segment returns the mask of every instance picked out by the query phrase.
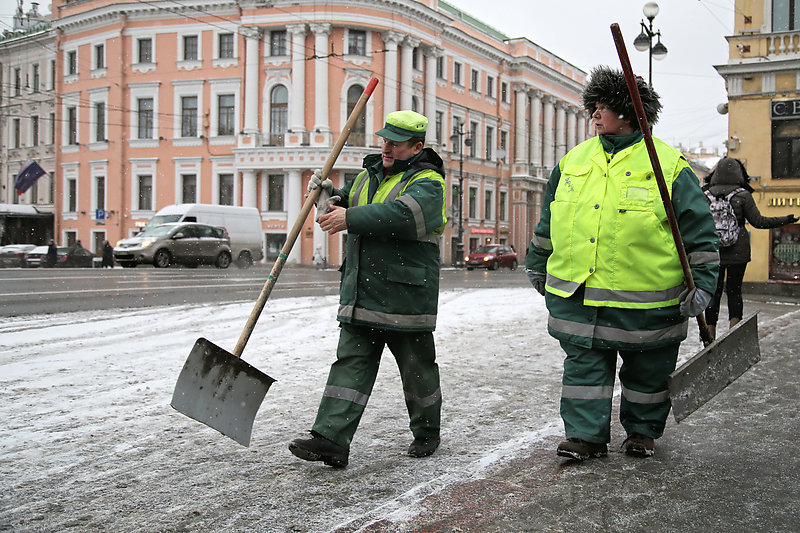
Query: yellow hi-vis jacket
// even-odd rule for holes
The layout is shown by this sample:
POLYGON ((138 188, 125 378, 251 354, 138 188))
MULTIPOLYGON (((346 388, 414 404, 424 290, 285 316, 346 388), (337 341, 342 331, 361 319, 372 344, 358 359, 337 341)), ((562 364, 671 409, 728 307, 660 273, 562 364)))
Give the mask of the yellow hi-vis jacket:
MULTIPOLYGON (((605 152, 598 137, 578 145, 562 159, 559 165, 561 176, 551 206, 551 221, 559 221, 549 229, 553 252, 547 262, 547 291, 563 298, 571 296, 584 283, 584 306, 645 309, 676 305, 683 288, 684 276, 647 151, 632 145, 612 155, 605 152)), ((675 178, 688 164, 681 154, 658 139, 654 140, 667 187, 670 191, 675 178)))

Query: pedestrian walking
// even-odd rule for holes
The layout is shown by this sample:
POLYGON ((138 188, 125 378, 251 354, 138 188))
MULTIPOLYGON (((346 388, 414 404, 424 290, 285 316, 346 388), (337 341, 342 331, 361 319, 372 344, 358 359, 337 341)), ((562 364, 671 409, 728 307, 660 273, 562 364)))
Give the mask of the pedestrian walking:
POLYGON ((48 268, 52 268, 56 266, 57 260, 57 248, 55 243, 52 238, 48 246, 48 250, 46 256, 46 265, 48 268))
POLYGON ((727 296, 729 323, 731 328, 741 321, 743 314, 742 284, 748 262, 751 260, 750 235, 745 228, 746 222, 759 229, 776 228, 797 222, 798 218, 792 214, 778 217, 768 217, 762 216, 752 196, 753 189, 749 184, 750 178, 742 162, 736 158, 726 157, 721 159, 705 179, 704 193, 716 199, 728 198, 735 218, 735 235, 731 245, 720 247, 720 262, 719 275, 715 292, 709 306, 704 313, 712 337, 716 338, 716 325, 719 317, 720 301, 724 290, 727 296))
MULTIPOLYGON (((662 436, 670 408, 667 376, 675 369, 680 344, 688 334, 687 318, 702 313, 712 297, 718 269, 718 241, 713 218, 697 179, 682 154, 655 137, 654 142, 687 253, 696 289, 688 291, 656 180, 623 73, 601 65, 593 70, 583 93, 583 106, 591 115, 598 135, 578 145, 563 157, 551 174, 546 188, 541 217, 535 229, 526 260, 526 272, 537 291, 544 295, 549 313, 548 330, 565 351, 560 410, 567 439, 558 446, 557 455, 579 460, 607 455, 617 355, 623 360, 619 373, 621 386, 620 421, 627 434, 622 448, 629 455, 644 457, 654 454, 654 440, 662 436)), ((661 106, 657 93, 639 77, 637 81, 649 125, 656 122, 661 106)))
POLYGON ((407 453, 414 458, 433 454, 440 442, 440 418, 442 399, 433 335, 436 323, 439 282, 439 240, 445 225, 445 186, 443 161, 432 148, 423 148, 428 119, 413 111, 399 111, 387 114, 385 127, 376 133, 383 138, 382 152, 364 157, 363 171, 341 189, 335 189, 329 179, 321 183, 321 172, 316 170, 309 183, 309 192, 322 185, 337 201, 330 212, 319 217, 320 228, 332 235, 347 229, 346 259, 342 269, 339 310, 340 334, 335 363, 331 367, 310 438, 295 439, 288 447, 299 458, 338 467, 347 466, 351 442, 372 391, 384 347, 388 346, 398 364, 413 438, 407 453))
POLYGON ((102 267, 114 268, 113 248, 107 240, 103 240, 102 257, 102 267))

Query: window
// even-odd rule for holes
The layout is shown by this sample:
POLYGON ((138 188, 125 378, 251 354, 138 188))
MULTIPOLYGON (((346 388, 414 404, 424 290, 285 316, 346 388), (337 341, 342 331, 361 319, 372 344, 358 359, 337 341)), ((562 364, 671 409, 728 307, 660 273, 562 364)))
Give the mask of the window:
POLYGON ((234 95, 219 95, 219 113, 218 136, 235 135, 235 100, 234 95))
MULTIPOLYGON (((366 146, 366 120, 365 113, 361 115, 352 128, 347 144, 353 146, 366 146)), ((350 116, 364 90, 364 87, 356 84, 351 86, 348 90, 347 97, 347 114, 350 116)))
POLYGON ((453 83, 457 85, 462 85, 462 80, 461 75, 462 67, 461 63, 455 62, 454 61, 454 66, 453 83))
POLYGON ((453 217, 457 214, 461 213, 461 198, 460 189, 457 184, 453 184, 451 191, 451 202, 453 217))
POLYGON ((104 210, 105 208, 105 176, 96 176, 95 179, 96 194, 95 209, 104 210))
POLYGON ((485 191, 484 204, 484 219, 492 219, 492 204, 493 194, 491 190, 485 191))
POLYGON ((14 96, 21 96, 21 68, 14 68, 14 96))
POLYGON ((229 59, 234 57, 234 35, 231 33, 227 33, 223 34, 219 34, 218 38, 219 40, 219 59, 229 59))
POLYGON ((507 198, 507 192, 500 192, 499 218, 502 222, 507 220, 506 206, 507 198))
POLYGON ((50 143, 51 145, 55 144, 56 126, 56 124, 55 113, 50 113, 50 143))
POLYGON ((271 92, 270 123, 270 144, 275 145, 283 145, 285 132, 288 128, 288 92, 285 86, 281 85, 276 85, 271 92))
POLYGON ((800 177, 800 120, 775 120, 772 124, 772 179, 778 179, 796 178, 800 177))
POLYGON ((77 145, 77 107, 68 107, 67 110, 67 144, 72 145, 77 145))
POLYGON ((20 148, 21 142, 21 121, 18 117, 13 120, 13 148, 20 148))
POLYGON ((494 88, 495 78, 491 76, 487 76, 487 84, 486 93, 487 97, 492 98, 494 98, 494 88))
POLYGON ((508 103, 508 86, 506 82, 502 82, 501 85, 501 101, 505 103, 508 103))
MULTIPOLYGON (((503 150, 506 155, 507 153, 507 148, 508 132, 504 131, 500 131, 500 149, 502 149, 503 150)), ((501 158, 504 163, 506 162, 506 157, 505 155, 501 158)))
POLYGON ((152 63, 152 39, 148 38, 138 39, 138 63, 152 63))
POLYGON ((197 179, 196 174, 186 174, 182 176, 182 203, 197 203, 197 179))
POLYGON ((198 36, 194 35, 189 36, 184 36, 183 39, 184 50, 183 51, 183 60, 198 60, 198 36))
POLYGON ((440 79, 445 79, 445 59, 442 55, 441 57, 437 57, 436 64, 436 77, 440 79))
POLYGON ((153 207, 152 200, 152 190, 153 184, 151 175, 138 175, 138 210, 151 211, 153 207))
POLYGON ((470 151, 470 157, 476 157, 477 152, 478 132, 478 122, 470 122, 470 136, 473 142, 469 147, 470 151))
POLYGON ((471 73, 471 87, 470 85, 471 90, 476 92, 480 92, 480 72, 472 68, 471 73))
POLYGON ((490 162, 493 158, 494 127, 486 127, 485 150, 485 159, 490 162))
POLYGON ((476 218, 477 208, 477 188, 471 187, 469 189, 468 214, 469 218, 476 218))
POLYGON ((73 75, 77 73, 77 51, 67 51, 67 75, 73 75))
POLYGON ((234 183, 233 174, 219 174, 219 205, 227 205, 231 206, 235 204, 233 203, 234 189, 234 183))
POLYGON ((772 32, 787 31, 792 31, 800 29, 800 5, 796 4, 795 0, 772 0, 772 32))
POLYGON ((31 116, 31 146, 38 146, 39 142, 39 116, 31 116))
POLYGON ((412 51, 412 68, 415 70, 419 70, 418 49, 419 48, 414 48, 412 51))
POLYGON ((441 143, 442 137, 443 119, 443 113, 439 111, 435 111, 435 139, 433 139, 434 142, 441 143))
POLYGON ((33 64, 32 67, 32 86, 31 88, 33 93, 39 93, 40 89, 40 75, 39 64, 33 64))
POLYGON ((95 142, 107 142, 106 138, 105 129, 105 102, 99 102, 95 104, 95 142))
POLYGON ((67 179, 67 208, 68 212, 73 212, 73 213, 77 211, 77 179, 67 179))
POLYGON ((138 101, 138 123, 137 138, 142 139, 149 139, 153 137, 154 102, 152 98, 140 98, 138 101))
POLYGON ((49 90, 55 90, 56 70, 56 62, 55 60, 51 60, 50 65, 50 71, 49 90))
POLYGON ((196 96, 181 97, 181 137, 197 137, 197 119, 198 115, 197 112, 198 100, 196 96))
POLYGON ((284 211, 284 175, 269 175, 268 180, 268 211, 284 211))
POLYGON ((272 31, 270 34, 270 56, 284 56, 288 54, 287 49, 287 33, 284 29, 283 31, 272 31))
POLYGON ((104 44, 100 44, 94 46, 95 54, 95 69, 105 69, 104 52, 104 44))
POLYGON ((353 55, 366 56, 366 32, 362 30, 349 30, 348 35, 348 54, 353 55))

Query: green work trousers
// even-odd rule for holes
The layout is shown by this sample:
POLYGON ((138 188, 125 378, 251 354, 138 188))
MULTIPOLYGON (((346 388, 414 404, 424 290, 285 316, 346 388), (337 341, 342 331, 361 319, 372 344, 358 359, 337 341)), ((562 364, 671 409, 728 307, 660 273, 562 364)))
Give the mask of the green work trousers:
POLYGON ((383 350, 386 345, 395 357, 400 372, 406 403, 410 418, 410 428, 415 438, 439 436, 441 407, 442 401, 438 366, 435 360, 435 350, 432 332, 416 332, 385 330, 342 324, 337 352, 337 359, 331 366, 326 386, 312 431, 348 449, 374 386, 383 350))
POLYGON ((668 391, 668 376, 675 368, 680 344, 645 350, 621 350, 588 348, 562 341, 561 345, 566 353, 562 383, 562 393, 560 409, 567 438, 579 438, 588 442, 601 443, 610 443, 610 425, 617 356, 618 352, 623 362, 619 374, 622 393, 620 403, 620 422, 628 434, 637 433, 658 439, 663 433, 671 406, 668 391))

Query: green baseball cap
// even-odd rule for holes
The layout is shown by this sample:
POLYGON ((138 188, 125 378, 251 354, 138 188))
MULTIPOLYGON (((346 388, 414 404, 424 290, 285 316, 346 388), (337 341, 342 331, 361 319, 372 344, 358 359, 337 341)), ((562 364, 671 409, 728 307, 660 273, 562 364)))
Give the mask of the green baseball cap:
POLYGON ((377 135, 385 138, 391 141, 400 142, 407 141, 413 138, 424 138, 427 129, 428 119, 424 116, 415 112, 406 110, 402 111, 393 112, 387 115, 386 120, 385 127, 377 132, 377 135))

